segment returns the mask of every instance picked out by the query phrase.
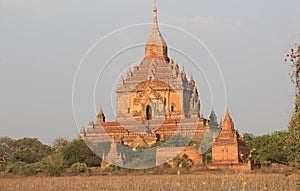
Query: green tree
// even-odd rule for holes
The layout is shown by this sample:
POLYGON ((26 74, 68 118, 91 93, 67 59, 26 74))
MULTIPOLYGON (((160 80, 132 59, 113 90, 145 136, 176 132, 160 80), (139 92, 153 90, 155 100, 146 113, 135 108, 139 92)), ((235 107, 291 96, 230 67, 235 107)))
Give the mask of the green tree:
POLYGON ((82 163, 79 162, 72 164, 71 168, 72 172, 72 173, 77 174, 84 173, 88 173, 89 171, 89 169, 85 163, 82 163))
POLYGON ((282 131, 278 132, 274 132, 273 134, 269 134, 261 136, 254 137, 253 139, 246 144, 247 150, 248 151, 252 150, 251 156, 250 160, 255 160, 263 164, 270 163, 277 163, 286 164, 288 161, 287 155, 286 142, 288 138, 288 132, 286 131, 282 131))
POLYGON ((188 146, 191 141, 191 138, 190 138, 186 136, 184 136, 180 134, 176 134, 174 135, 164 142, 163 143, 161 146, 166 147, 175 147, 188 146))
POLYGON ((40 161, 40 168, 47 172, 51 176, 59 176, 65 171, 66 167, 63 155, 61 154, 63 153, 53 153, 53 154, 46 157, 40 161))
POLYGON ((289 152, 288 154, 290 163, 294 166, 298 168, 300 168, 300 98, 298 95, 296 98, 295 105, 296 105, 294 110, 292 114, 291 120, 289 126, 289 135, 288 144, 289 152))
POLYGON ((57 138, 53 141, 52 146, 52 152, 57 153, 61 151, 62 149, 68 145, 68 140, 64 138, 58 137, 60 138, 57 138))
POLYGON ((40 161, 43 158, 51 154, 51 147, 50 147, 47 145, 42 144, 37 138, 23 138, 13 142, 12 146, 13 146, 15 151, 12 156, 12 161, 14 162, 19 161, 27 163, 32 163, 40 161))
POLYGON ((0 162, 2 162, 11 161, 13 154, 15 151, 14 147, 13 146, 14 140, 8 137, 0 137, 0 162))
POLYGON ((74 140, 71 142, 62 149, 62 153, 66 164, 68 167, 71 167, 71 165, 77 162, 83 163, 87 164, 88 167, 96 166, 100 166, 101 160, 100 156, 99 158, 94 152, 93 153, 83 140, 74 140))
POLYGON ((300 46, 299 44, 296 48, 296 50, 292 47, 290 54, 286 55, 289 57, 290 61, 292 64, 292 70, 290 74, 291 79, 293 83, 295 86, 295 103, 294 110, 291 116, 291 119, 289 125, 289 137, 288 141, 289 155, 289 159, 290 163, 299 168, 300 168, 300 58, 299 60, 300 54, 300 46))

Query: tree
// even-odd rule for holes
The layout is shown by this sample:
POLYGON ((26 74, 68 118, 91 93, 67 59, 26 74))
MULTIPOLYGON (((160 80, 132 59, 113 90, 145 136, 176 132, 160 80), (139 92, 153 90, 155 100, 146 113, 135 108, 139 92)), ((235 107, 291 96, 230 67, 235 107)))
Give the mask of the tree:
POLYGON ((300 45, 298 44, 296 48, 296 50, 292 47, 290 54, 286 54, 292 64, 292 70, 290 74, 290 75, 292 82, 295 86, 295 103, 294 110, 291 116, 291 119, 289 125, 289 137, 288 141, 289 149, 289 159, 290 163, 299 168, 300 168, 300 57, 300 45))
POLYGON ((287 164, 288 160, 287 155, 286 142, 288 138, 289 133, 286 131, 281 131, 279 132, 275 132, 271 134, 260 136, 255 137, 250 141, 246 144, 248 152, 252 151, 250 160, 255 160, 260 163, 268 163, 266 164, 272 163, 276 163, 287 164))
POLYGON ((57 153, 61 151, 64 147, 68 145, 68 140, 64 138, 58 137, 60 138, 57 138, 53 141, 52 146, 52 151, 55 153, 57 153))
POLYGON ((0 163, 1 161, 3 162, 10 161, 12 159, 13 153, 15 150, 13 146, 14 140, 10 138, 6 137, 0 137, 0 163))
POLYGON ((51 147, 50 147, 47 145, 42 144, 37 138, 23 138, 13 142, 12 147, 14 148, 15 152, 14 152, 12 157, 12 161, 15 162, 19 161, 27 163, 32 163, 40 161, 43 158, 51 154, 51 147))
POLYGON ((74 140, 71 142, 62 149, 62 153, 66 164, 68 167, 71 167, 71 165, 77 162, 83 163, 87 164, 88 167, 96 166, 100 166, 101 160, 100 156, 99 158, 94 152, 93 153, 83 140, 74 140))
POLYGON ((180 134, 176 134, 174 135, 164 142, 163 143, 161 146, 166 147, 177 147, 188 146, 191 141, 191 138, 190 138, 186 136, 184 136, 180 134))
POLYGON ((289 137, 288 141, 289 149, 289 159, 291 164, 296 167, 300 168, 300 98, 298 95, 296 98, 295 104, 295 108, 292 114, 290 123, 289 124, 289 137))
POLYGON ((50 176, 59 176, 65 171, 66 167, 63 156, 61 153, 53 153, 53 154, 46 157, 42 160, 41 159, 40 165, 42 169, 47 171, 50 176))

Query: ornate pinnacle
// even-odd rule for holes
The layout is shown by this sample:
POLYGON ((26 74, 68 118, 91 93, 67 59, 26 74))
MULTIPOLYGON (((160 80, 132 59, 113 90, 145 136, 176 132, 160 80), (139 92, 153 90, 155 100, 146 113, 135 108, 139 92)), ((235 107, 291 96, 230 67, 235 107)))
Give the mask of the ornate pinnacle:
POLYGON ((105 122, 105 116, 103 112, 102 106, 100 103, 100 107, 98 115, 98 121, 105 122))
POLYGON ((190 80, 191 84, 194 85, 195 85, 195 82, 191 73, 190 80))
POLYGON ((83 123, 82 122, 82 127, 80 133, 85 133, 85 128, 83 123))
POLYGON ((229 117, 230 118, 231 118, 228 110, 228 107, 226 107, 226 111, 225 118, 229 117))
POLYGON ((100 107, 98 115, 103 115, 102 103, 101 105, 100 103, 100 107))
POLYGON ((202 110, 200 110, 200 119, 204 119, 202 110))
POLYGON ((182 69, 182 73, 185 74, 185 70, 183 65, 182 69))
POLYGON ((157 9, 156 5, 154 5, 154 9, 153 10, 154 14, 153 29, 153 33, 155 31, 159 31, 158 27, 157 14, 157 9))
POLYGON ((127 77, 131 77, 132 75, 131 69, 129 64, 128 67, 127 77))
POLYGON ((157 7, 155 3, 154 6, 153 11, 156 12, 157 12, 157 7))
POLYGON ((122 71, 120 73, 119 85, 121 85, 121 86, 125 84, 124 81, 122 71))

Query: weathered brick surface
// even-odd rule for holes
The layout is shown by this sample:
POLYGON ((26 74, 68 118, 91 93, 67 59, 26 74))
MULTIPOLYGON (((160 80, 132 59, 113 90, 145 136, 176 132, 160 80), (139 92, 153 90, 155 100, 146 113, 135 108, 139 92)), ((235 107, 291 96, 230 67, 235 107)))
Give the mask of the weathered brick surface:
POLYGON ((234 124, 229 114, 229 113, 227 109, 225 118, 223 122, 221 131, 218 137, 215 141, 212 146, 212 163, 215 164, 236 164, 241 163, 245 161, 246 152, 245 147, 245 143, 242 135, 239 134, 234 128, 234 124))
MULTIPOLYGON (((86 131, 83 127, 78 138, 87 140, 92 143, 107 142, 112 141, 123 144, 131 148, 144 147, 144 148, 151 147, 159 141, 164 141, 176 134, 180 134, 189 137, 196 143, 200 143, 206 129, 219 129, 216 115, 213 110, 208 120, 204 119, 200 109, 200 99, 195 82, 192 76, 188 81, 184 68, 180 69, 178 64, 168 57, 168 51, 167 44, 159 30, 157 19, 157 11, 155 8, 154 13, 154 25, 145 47, 145 58, 137 65, 135 65, 133 70, 129 67, 125 79, 121 73, 117 90, 116 121, 110 122, 106 122, 104 113, 101 106, 95 124, 91 118, 86 131)), ((222 130, 212 147, 212 160, 213 164, 238 164, 244 161, 245 157, 245 143, 242 136, 234 129, 233 122, 227 111, 222 127, 222 130)), ((156 161, 169 160, 176 155, 177 149, 165 150, 159 147, 156 161)), ((197 163, 202 163, 202 157, 196 148, 188 147, 183 150, 191 159, 197 163)))

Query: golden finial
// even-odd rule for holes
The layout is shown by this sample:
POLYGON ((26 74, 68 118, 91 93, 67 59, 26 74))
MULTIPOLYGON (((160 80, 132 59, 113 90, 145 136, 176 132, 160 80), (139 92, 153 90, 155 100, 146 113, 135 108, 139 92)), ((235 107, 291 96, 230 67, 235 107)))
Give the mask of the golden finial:
POLYGON ((156 0, 154 0, 154 7, 153 11, 156 12, 157 12, 156 0))

